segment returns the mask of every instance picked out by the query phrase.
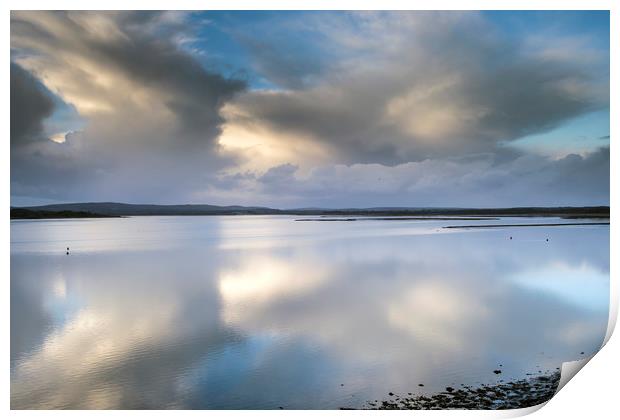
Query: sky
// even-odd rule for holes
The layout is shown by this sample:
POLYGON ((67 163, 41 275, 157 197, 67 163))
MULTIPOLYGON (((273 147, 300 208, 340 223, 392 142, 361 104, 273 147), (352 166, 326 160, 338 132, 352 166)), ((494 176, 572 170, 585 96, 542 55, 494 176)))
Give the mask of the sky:
POLYGON ((90 201, 171 204, 257 205, 281 208, 310 207, 480 207, 609 205, 609 12, 601 11, 342 12, 338 11, 66 12, 12 11, 11 16, 10 122, 11 206, 90 201))

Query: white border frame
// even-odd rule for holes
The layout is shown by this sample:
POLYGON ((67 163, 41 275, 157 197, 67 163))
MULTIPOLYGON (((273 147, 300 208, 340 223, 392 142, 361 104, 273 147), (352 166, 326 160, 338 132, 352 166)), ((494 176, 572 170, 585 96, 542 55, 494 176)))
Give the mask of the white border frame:
MULTIPOLYGON (((88 2, 73 0, 42 1, 8 0, 4 8, 2 37, 5 57, 10 57, 10 10, 64 9, 121 10, 129 9, 188 10, 355 10, 611 10, 610 107, 612 111, 617 109, 618 42, 620 35, 618 14, 620 6, 610 0, 537 0, 495 0, 435 0, 426 2, 390 0, 375 1, 363 0, 315 1, 265 0, 258 2, 243 0, 221 0, 213 1, 167 0, 134 1, 129 4, 122 0, 94 1, 88 2)), ((535 415, 539 418, 581 418, 585 416, 597 418, 611 418, 616 412, 617 390, 615 376, 620 373, 619 364, 620 346, 617 339, 613 339, 596 355, 577 381, 572 381, 548 403, 546 408, 535 415)), ((121 415, 139 418, 190 417, 197 418, 206 415, 220 418, 249 417, 261 419, 278 417, 313 418, 317 415, 329 418, 390 416, 395 417, 412 416, 412 412, 340 411, 121 411, 77 411, 10 411, 10 416, 17 418, 46 417, 101 418, 121 415)), ((4 153, 0 153, 0 166, 4 179, 0 186, 4 203, 0 210, 0 217, 4 222, 1 227, 4 240, 0 266, 4 275, 4 291, 3 298, 4 316, 1 323, 3 344, 0 348, 5 365, 5 375, 0 394, 6 411, 10 406, 9 338, 10 318, 10 221, 9 215, 10 199, 10 171, 9 112, 10 108, 9 83, 9 65, 0 67, 5 88, 2 104, 2 114, 4 133, 4 153)), ((425 417, 446 418, 512 417, 531 413, 542 406, 528 409, 502 411, 426 411, 414 413, 425 417)), ((612 258, 610 262, 610 287, 611 291, 610 320, 605 342, 610 339, 618 314, 618 301, 617 266, 612 258)), ((615 193, 618 158, 615 147, 611 147, 610 166, 610 193, 611 219, 617 219, 617 197, 615 193)), ((570 364, 562 368, 563 380, 575 373, 591 359, 570 364)), ((611 255, 618 255, 618 232, 612 223, 610 241, 611 255)), ((617 132, 618 119, 610 118, 610 134, 613 138, 617 132)))

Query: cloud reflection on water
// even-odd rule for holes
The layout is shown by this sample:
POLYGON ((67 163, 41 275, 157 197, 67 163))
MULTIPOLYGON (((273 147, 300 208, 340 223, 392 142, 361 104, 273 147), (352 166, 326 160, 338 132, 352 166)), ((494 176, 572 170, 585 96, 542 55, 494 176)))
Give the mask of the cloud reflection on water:
MULTIPOLYGON (((608 228, 554 229, 552 243, 538 240, 542 232, 524 228, 513 242, 506 241, 504 231, 465 232, 437 235, 403 235, 407 228, 418 229, 416 223, 296 223, 286 218, 243 218, 238 225, 225 218, 192 218, 162 221, 156 217, 127 219, 158 237, 158 247, 142 249, 139 242, 120 252, 97 248, 97 235, 85 234, 94 243, 70 256, 50 254, 48 242, 26 253, 12 250, 11 285, 11 404, 13 408, 211 408, 340 407, 382 397, 389 392, 417 390, 417 383, 424 382, 428 391, 454 383, 490 382, 497 379, 491 370, 501 362, 505 376, 519 377, 540 368, 552 368, 598 349, 606 330, 608 298, 608 228), (594 290, 580 301, 576 291, 594 290)), ((96 219, 82 224, 88 232, 102 232, 96 219)), ((21 240, 21 224, 12 224, 12 240, 21 240)))

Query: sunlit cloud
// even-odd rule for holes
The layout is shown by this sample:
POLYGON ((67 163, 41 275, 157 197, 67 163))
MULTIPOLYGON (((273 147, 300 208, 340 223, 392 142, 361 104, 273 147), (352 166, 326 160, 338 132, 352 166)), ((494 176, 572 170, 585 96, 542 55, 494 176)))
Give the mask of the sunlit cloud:
POLYGON ((62 133, 57 133, 50 136, 50 140, 51 140, 56 143, 64 143, 66 140, 66 136, 68 133, 69 132, 64 132, 62 133))

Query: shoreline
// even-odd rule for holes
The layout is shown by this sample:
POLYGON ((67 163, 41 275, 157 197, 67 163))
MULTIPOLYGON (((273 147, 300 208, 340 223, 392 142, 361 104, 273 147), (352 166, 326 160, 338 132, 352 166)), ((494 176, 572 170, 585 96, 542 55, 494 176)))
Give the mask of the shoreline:
POLYGON ((552 223, 530 224, 507 224, 485 225, 464 225, 460 226, 456 225, 442 227, 445 229, 467 229, 490 228, 520 227, 545 227, 568 226, 578 226, 601 225, 610 225, 610 222, 584 222, 582 223, 552 223))
MULTIPOLYGON (((559 367, 555 372, 550 372, 531 378, 493 384, 483 384, 477 387, 465 386, 458 388, 446 387, 445 391, 429 395, 423 395, 411 393, 404 395, 399 395, 391 393, 389 399, 368 401, 359 409, 372 410, 429 410, 452 409, 481 410, 501 410, 525 408, 537 405, 548 401, 555 395, 560 379, 559 367)), ((355 408, 342 407, 341 409, 346 410, 355 408)))
POLYGON ((89 203, 72 203, 37 206, 11 207, 12 218, 50 218, 50 216, 69 217, 70 213, 88 213, 95 217, 126 216, 194 216, 203 215, 207 216, 226 215, 234 216, 241 215, 281 215, 298 216, 302 218, 318 217, 323 218, 346 218, 350 219, 381 218, 388 220, 405 217, 414 218, 437 218, 472 220, 506 217, 557 217, 569 219, 582 219, 587 218, 608 219, 610 215, 610 206, 558 207, 525 207, 479 208, 423 207, 381 207, 359 208, 301 208, 281 209, 264 207, 222 206, 199 204, 167 205, 147 204, 132 204, 109 202, 93 202, 89 203), (29 213, 24 217, 19 214, 29 213))

